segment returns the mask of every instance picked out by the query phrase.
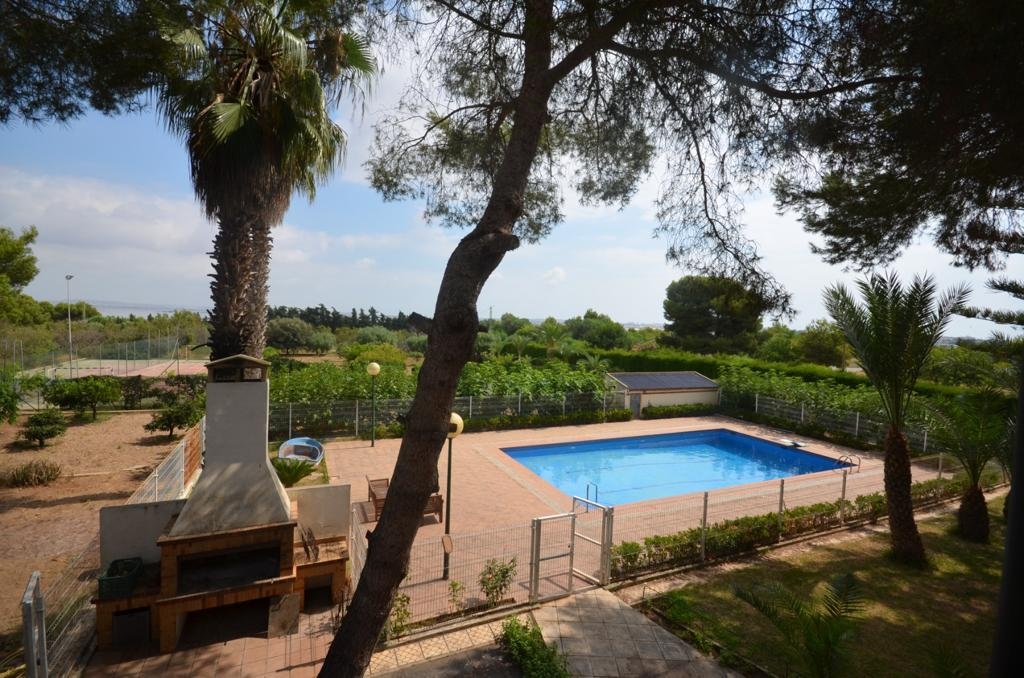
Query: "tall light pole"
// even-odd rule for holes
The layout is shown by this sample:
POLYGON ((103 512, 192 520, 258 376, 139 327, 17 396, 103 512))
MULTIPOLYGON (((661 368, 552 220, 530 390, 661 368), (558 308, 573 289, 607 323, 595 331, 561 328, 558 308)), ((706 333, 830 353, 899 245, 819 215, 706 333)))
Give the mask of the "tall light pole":
POLYGON ((371 400, 372 404, 371 411, 371 447, 375 446, 376 413, 375 394, 375 383, 377 375, 380 373, 381 368, 379 364, 375 362, 371 362, 367 365, 366 370, 371 379, 371 400))
POLYGON ((65 275, 67 294, 67 312, 68 330, 69 352, 69 379, 74 375, 72 373, 73 359, 72 330, 71 329, 71 313, 70 290, 70 281, 74 276, 70 274, 65 275))
MULTIPOLYGON (((450 537, 451 492, 452 464, 452 440, 462 433, 464 426, 464 422, 459 414, 452 412, 450 419, 449 433, 447 435, 448 443, 447 466, 447 476, 445 500, 445 535, 450 537)), ((443 570, 442 579, 447 580, 449 576, 449 569, 450 549, 444 549, 443 564, 443 570)))

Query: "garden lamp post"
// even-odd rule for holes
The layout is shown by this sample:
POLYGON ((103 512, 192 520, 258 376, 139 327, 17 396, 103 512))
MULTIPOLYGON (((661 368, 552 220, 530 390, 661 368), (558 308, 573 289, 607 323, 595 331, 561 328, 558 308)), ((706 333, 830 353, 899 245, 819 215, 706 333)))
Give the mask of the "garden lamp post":
POLYGON ((70 281, 74 276, 70 274, 65 275, 67 294, 67 312, 68 330, 69 352, 69 379, 74 375, 72 373, 73 359, 72 330, 71 329, 71 314, 70 291, 70 281))
MULTIPOLYGON (((447 475, 445 499, 445 536, 450 539, 451 490, 452 466, 452 440, 462 433, 464 426, 464 422, 459 414, 452 412, 450 419, 449 433, 447 434, 448 444, 447 467, 447 475)), ((443 573, 442 578, 446 581, 449 577, 450 546, 444 549, 443 566, 443 573)))
POLYGON ((381 368, 379 364, 375 362, 370 362, 366 368, 367 373, 371 378, 371 447, 375 446, 376 413, 375 394, 375 383, 377 375, 380 373, 381 368))

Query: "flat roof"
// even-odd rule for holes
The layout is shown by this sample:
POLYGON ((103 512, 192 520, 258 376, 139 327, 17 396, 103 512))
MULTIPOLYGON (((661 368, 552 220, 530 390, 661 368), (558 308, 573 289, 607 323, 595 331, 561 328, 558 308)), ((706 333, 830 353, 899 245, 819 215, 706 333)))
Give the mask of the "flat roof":
POLYGON ((713 389, 718 388, 718 384, 714 381, 697 372, 691 371, 678 371, 676 372, 627 372, 609 373, 610 377, 621 383, 629 390, 642 391, 659 391, 705 389, 713 389))

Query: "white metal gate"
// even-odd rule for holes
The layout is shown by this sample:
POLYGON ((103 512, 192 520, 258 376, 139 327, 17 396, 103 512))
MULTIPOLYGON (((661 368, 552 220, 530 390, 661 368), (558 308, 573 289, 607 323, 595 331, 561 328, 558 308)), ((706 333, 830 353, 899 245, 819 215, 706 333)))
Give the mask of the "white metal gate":
POLYGON ((574 584, 573 549, 576 517, 574 513, 566 513, 532 519, 530 565, 530 601, 535 602, 564 596, 572 593, 574 584))
POLYGON ((573 554, 573 574, 590 583, 603 586, 608 584, 610 579, 610 551, 614 508, 599 504, 595 501, 573 496, 572 514, 575 516, 572 547, 573 554))

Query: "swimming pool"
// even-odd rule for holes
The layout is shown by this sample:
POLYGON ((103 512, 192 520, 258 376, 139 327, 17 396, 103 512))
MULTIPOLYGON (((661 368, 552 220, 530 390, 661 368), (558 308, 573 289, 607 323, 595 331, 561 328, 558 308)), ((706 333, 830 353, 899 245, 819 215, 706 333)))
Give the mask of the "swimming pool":
POLYGON ((505 453, 568 495, 584 497, 588 494, 594 498, 596 484, 598 500, 603 504, 614 505, 647 500, 841 468, 847 465, 837 460, 724 429, 709 430, 579 442, 502 448, 505 453))

